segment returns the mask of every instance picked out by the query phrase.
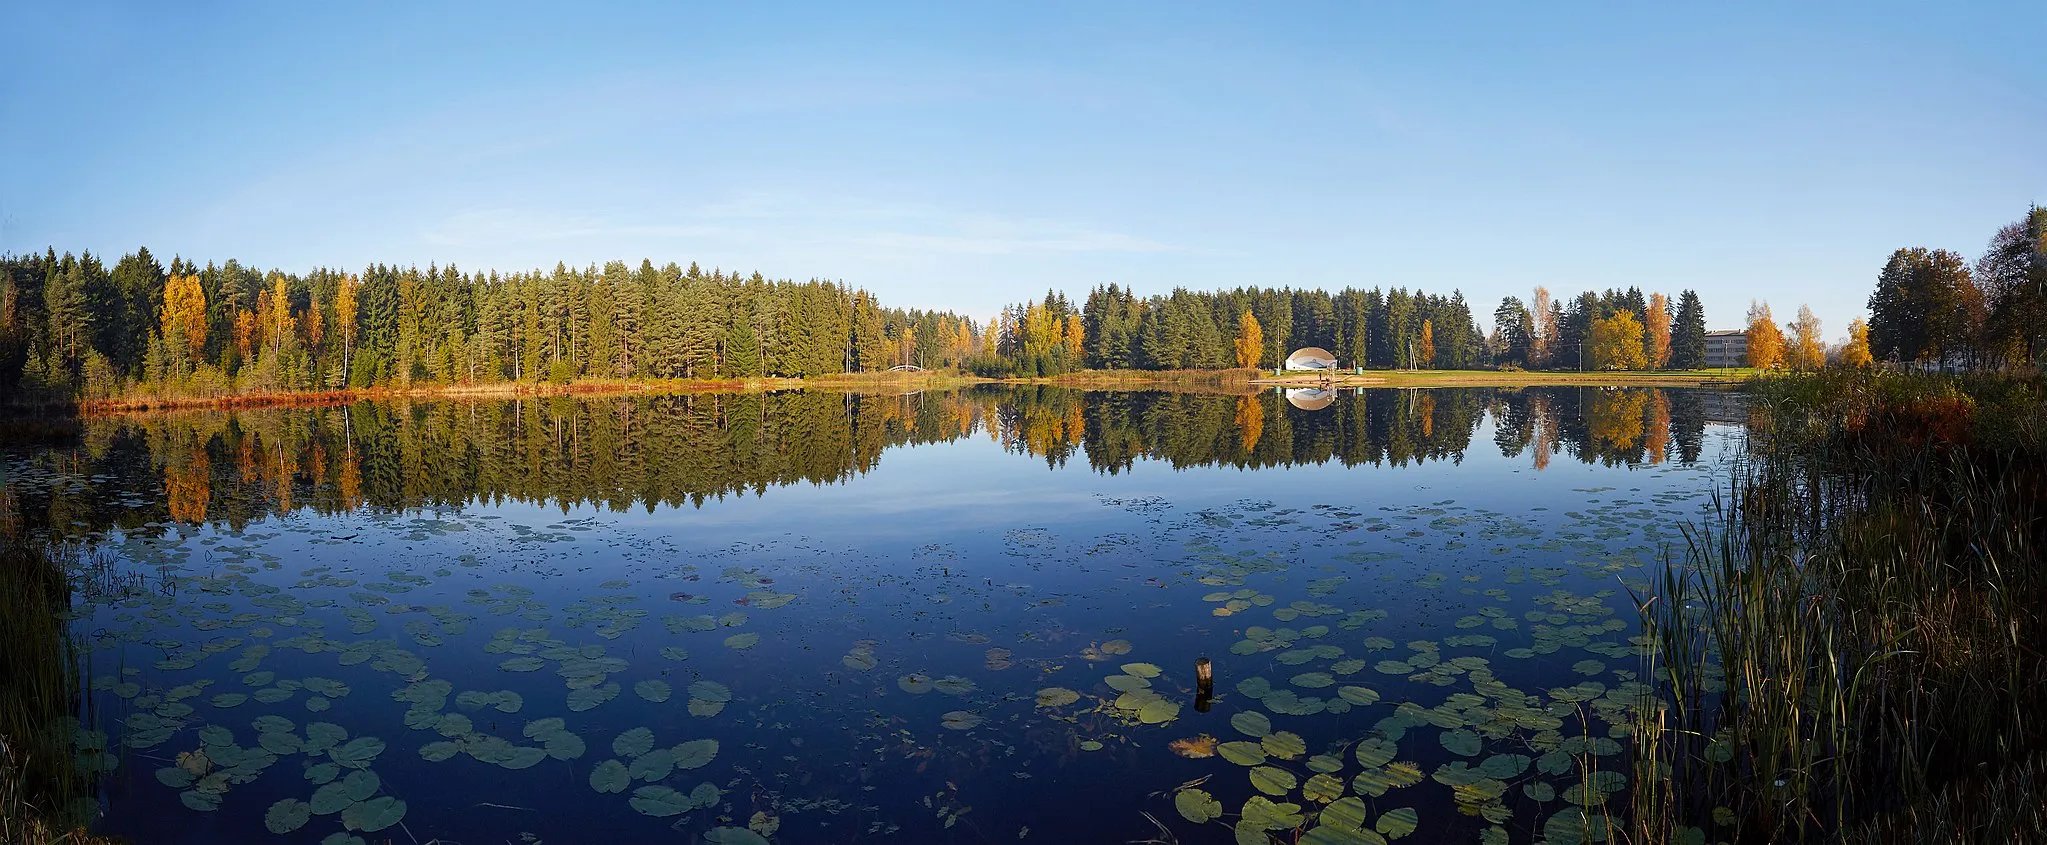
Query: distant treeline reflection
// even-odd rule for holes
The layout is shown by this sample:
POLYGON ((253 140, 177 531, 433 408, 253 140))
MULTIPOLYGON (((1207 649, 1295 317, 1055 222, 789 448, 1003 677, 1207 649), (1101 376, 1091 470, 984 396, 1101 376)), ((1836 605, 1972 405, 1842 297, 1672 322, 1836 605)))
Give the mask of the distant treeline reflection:
POLYGON ((1612 465, 1697 461, 1713 395, 1695 390, 1565 388, 1413 390, 1365 390, 1318 411, 1300 411, 1275 394, 1231 395, 1158 392, 1087 392, 1055 387, 985 388, 900 395, 811 391, 478 401, 360 402, 344 406, 138 415, 92 419, 74 448, 41 450, 27 460, 67 477, 102 476, 98 484, 19 485, 23 516, 48 525, 98 529, 168 520, 242 525, 269 513, 439 507, 508 500, 614 509, 701 506, 705 501, 784 485, 839 482, 871 470, 887 448, 987 436, 1007 449, 1060 467, 1077 457, 1099 472, 1119 473, 1148 458, 1179 468, 1219 465, 1248 468, 1327 463, 1401 466, 1439 460, 1460 462, 1472 448, 1492 448, 1540 469, 1561 456, 1612 465), (1495 423, 1491 446, 1473 446, 1488 416, 1495 423), (128 492, 109 496, 108 478, 128 492))

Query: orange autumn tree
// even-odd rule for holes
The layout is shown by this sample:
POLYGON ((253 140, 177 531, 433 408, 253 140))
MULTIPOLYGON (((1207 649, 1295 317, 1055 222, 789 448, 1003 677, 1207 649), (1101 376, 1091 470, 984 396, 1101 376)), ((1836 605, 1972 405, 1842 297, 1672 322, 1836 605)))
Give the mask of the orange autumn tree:
POLYGON ((1858 317, 1851 320, 1848 326, 1848 340, 1839 353, 1839 363, 1848 367, 1869 367, 1874 363, 1869 344, 1869 328, 1867 322, 1858 317))
POLYGON ((344 273, 338 280, 334 310, 335 327, 342 343, 342 373, 345 380, 350 371, 352 347, 356 335, 358 278, 344 273))
POLYGON ((1661 293, 1652 293, 1645 314, 1647 368, 1660 369, 1667 365, 1671 355, 1671 315, 1668 299, 1661 293))
POLYGON ((1782 366, 1784 362, 1784 339, 1781 331, 1775 324, 1767 303, 1753 301, 1748 314, 1748 326, 1746 330, 1747 363, 1751 368, 1768 369, 1782 366))
POLYGON ((1259 365, 1264 346, 1264 338, 1261 325, 1252 313, 1247 310, 1242 313, 1239 321, 1238 332, 1234 347, 1237 366, 1245 368, 1254 367, 1259 365))
POLYGON ((1416 351, 1417 359, 1414 363, 1417 368, 1432 368, 1435 357, 1434 333, 1431 319, 1425 318, 1422 323, 1419 340, 1416 351))
POLYGON ((197 274, 170 275, 166 281, 160 322, 163 340, 177 359, 188 363, 201 359, 207 338, 206 299, 197 274))

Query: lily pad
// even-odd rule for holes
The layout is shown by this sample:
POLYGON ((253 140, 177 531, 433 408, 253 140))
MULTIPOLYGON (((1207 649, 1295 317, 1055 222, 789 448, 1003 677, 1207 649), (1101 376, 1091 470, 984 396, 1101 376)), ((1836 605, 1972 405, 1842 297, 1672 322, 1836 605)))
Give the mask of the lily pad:
POLYGON ((628 768, 616 759, 603 761, 594 767, 589 777, 589 783, 594 790, 603 793, 620 793, 630 784, 631 779, 628 768))
POLYGON ((1298 779, 1293 773, 1271 766, 1259 766, 1250 769, 1250 783, 1259 791, 1275 797, 1285 796, 1298 785, 1298 779))
POLYGON ((640 698, 653 703, 662 703, 668 701, 672 694, 672 688, 666 682, 656 679, 650 679, 637 682, 634 686, 634 691, 640 698))
POLYGON ((1036 698, 1036 704, 1040 707, 1056 707, 1068 705, 1078 701, 1080 695, 1076 691, 1061 687, 1048 687, 1038 691, 1036 698))
POLYGON ((1272 725, 1270 719, 1264 713, 1256 711, 1243 711, 1232 716, 1230 721, 1233 728, 1246 735, 1255 738, 1263 738, 1271 733, 1272 725))
POLYGON ((673 748, 674 764, 677 769, 696 769, 708 764, 716 757, 719 749, 719 742, 715 739, 699 739, 681 743, 673 748))
POLYGON ((684 794, 666 786, 646 786, 636 790, 629 803, 636 810, 643 814, 656 817, 670 817, 680 815, 695 808, 694 803, 684 794))
POLYGON ((1198 824, 1204 823, 1222 816, 1223 805, 1210 794, 1200 789, 1189 788, 1180 790, 1175 795, 1175 806, 1179 813, 1189 821, 1198 824))
POLYGON ((980 725, 983 721, 982 717, 970 711, 950 711, 942 715, 941 723, 944 728, 955 730, 966 730, 980 725))
POLYGON ((654 737, 652 730, 645 727, 636 727, 619 734, 612 743, 612 748, 615 754, 621 757, 632 758, 645 753, 653 747, 654 737))
POLYGON ((354 804, 341 812, 341 821, 350 830, 365 832, 375 832, 395 825, 404 817, 407 808, 405 802, 389 796, 385 796, 354 804))
POLYGON ((1398 839, 1414 832, 1418 825, 1418 815, 1415 809, 1408 807, 1402 807, 1382 813, 1375 823, 1375 829, 1389 839, 1398 839))

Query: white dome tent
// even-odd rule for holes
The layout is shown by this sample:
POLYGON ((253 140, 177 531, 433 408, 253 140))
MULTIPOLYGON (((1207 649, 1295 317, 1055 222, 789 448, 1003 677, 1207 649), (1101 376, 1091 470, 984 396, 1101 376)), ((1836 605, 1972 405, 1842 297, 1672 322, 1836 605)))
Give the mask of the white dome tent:
POLYGON ((1306 347, 1294 351, 1284 361, 1283 370, 1308 370, 1327 371, 1336 369, 1337 363, 1333 355, 1326 350, 1318 347, 1306 347))

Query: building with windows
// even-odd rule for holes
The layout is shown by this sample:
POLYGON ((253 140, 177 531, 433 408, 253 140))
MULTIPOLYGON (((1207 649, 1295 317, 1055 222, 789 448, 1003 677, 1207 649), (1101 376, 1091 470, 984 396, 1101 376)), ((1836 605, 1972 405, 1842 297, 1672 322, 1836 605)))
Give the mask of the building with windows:
POLYGON ((1747 341, 1745 332, 1737 330, 1711 331, 1705 334, 1704 366, 1708 368, 1730 368, 1747 366, 1747 341))

